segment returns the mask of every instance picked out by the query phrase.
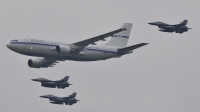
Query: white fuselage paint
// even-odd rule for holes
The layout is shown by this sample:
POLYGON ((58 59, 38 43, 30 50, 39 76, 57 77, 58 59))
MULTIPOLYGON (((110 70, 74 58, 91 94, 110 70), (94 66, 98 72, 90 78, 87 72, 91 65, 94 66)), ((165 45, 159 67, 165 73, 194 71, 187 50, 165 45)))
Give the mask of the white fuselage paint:
POLYGON ((69 46, 69 43, 55 41, 36 39, 25 38, 23 39, 12 40, 7 46, 11 50, 24 55, 40 57, 51 58, 61 60, 65 60, 84 61, 90 61, 103 60, 115 57, 119 57, 123 55, 123 54, 117 52, 117 49, 119 49, 115 47, 105 46, 89 45, 85 47, 83 51, 82 51, 78 54, 72 54, 74 53, 66 54, 59 54, 54 50, 51 49, 59 45, 64 45, 69 46))

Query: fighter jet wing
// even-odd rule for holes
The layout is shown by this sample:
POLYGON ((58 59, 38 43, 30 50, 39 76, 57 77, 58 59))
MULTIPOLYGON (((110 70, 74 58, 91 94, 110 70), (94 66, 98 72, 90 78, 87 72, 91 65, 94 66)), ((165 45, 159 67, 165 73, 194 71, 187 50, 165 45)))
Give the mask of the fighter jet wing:
POLYGON ((66 100, 67 100, 71 98, 76 97, 76 94, 78 93, 74 92, 72 94, 66 97, 61 97, 66 100))
POLYGON ((69 78, 69 76, 65 76, 63 79, 59 80, 58 80, 55 82, 61 83, 65 81, 67 82, 69 78))
POLYGON ((188 21, 189 20, 182 20, 184 21, 180 22, 180 24, 171 25, 177 27, 186 26, 188 21))
POLYGON ((175 24, 170 26, 178 27, 185 26, 181 24, 175 24))
POLYGON ((67 100, 71 98, 70 96, 66 97, 62 97, 63 99, 67 100))
POLYGON ((74 49, 76 53, 78 53, 83 49, 90 44, 94 44, 95 46, 95 42, 102 40, 104 41, 105 39, 106 38, 110 36, 112 36, 117 33, 121 32, 122 31, 127 29, 125 28, 122 28, 115 30, 101 35, 88 39, 74 43, 69 46, 74 49))

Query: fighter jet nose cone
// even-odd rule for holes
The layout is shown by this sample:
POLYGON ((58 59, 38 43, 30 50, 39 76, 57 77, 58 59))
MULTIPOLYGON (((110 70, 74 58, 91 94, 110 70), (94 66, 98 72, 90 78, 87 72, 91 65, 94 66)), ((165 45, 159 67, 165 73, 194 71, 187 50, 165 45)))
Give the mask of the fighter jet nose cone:
POLYGON ((42 98, 46 98, 45 94, 44 96, 39 96, 42 98))
POLYGON ((35 81, 39 82, 40 81, 36 79, 32 79, 30 80, 35 81))
POLYGON ((151 22, 147 24, 153 25, 155 24, 151 22))
POLYGON ((42 79, 38 78, 39 79, 30 79, 33 81, 42 82, 42 79))

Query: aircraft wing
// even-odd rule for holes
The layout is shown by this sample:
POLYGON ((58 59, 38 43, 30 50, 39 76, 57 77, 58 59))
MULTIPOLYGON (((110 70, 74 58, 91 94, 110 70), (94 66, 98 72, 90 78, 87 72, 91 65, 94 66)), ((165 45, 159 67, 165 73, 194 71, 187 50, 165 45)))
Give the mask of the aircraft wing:
POLYGON ((182 24, 175 24, 173 25, 170 26, 178 27, 185 26, 182 24))
POLYGON ((43 58, 41 59, 40 59, 42 63, 42 66, 43 68, 54 67, 53 65, 56 65, 54 64, 59 63, 58 60, 57 60, 50 58, 43 58))
POLYGON ((69 77, 70 76, 66 76, 62 79, 55 82, 57 82, 61 83, 65 81, 66 83, 68 81, 69 77))
POLYGON ((95 42, 100 41, 100 40, 105 41, 105 37, 106 38, 110 36, 114 36, 113 35, 120 32, 124 30, 126 30, 126 28, 122 28, 115 30, 101 35, 88 39, 74 43, 69 46, 74 49, 76 53, 78 53, 83 49, 90 44, 94 44, 95 46, 95 42))
POLYGON ((184 21, 180 22, 180 24, 171 25, 174 26, 179 27, 186 26, 188 21, 189 20, 182 20, 184 21))
POLYGON ((74 96, 68 95, 70 96, 64 97, 62 97, 63 99, 68 100, 74 96))
POLYGON ((62 97, 63 99, 68 100, 72 97, 69 96, 67 97, 62 97))

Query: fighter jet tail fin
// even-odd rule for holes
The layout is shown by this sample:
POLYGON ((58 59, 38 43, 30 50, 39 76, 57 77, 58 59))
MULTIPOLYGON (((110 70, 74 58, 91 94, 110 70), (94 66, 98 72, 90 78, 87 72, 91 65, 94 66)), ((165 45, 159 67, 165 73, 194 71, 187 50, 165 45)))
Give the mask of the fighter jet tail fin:
POLYGON ((185 20, 180 23, 182 25, 187 25, 188 20, 185 20))
POLYGON ((68 81, 69 77, 70 76, 66 76, 61 80, 68 81))
POLYGON ((68 81, 69 77, 70 76, 65 76, 63 79, 56 81, 62 83, 63 82, 68 81))
POLYGON ((76 97, 76 94, 78 93, 74 92, 69 96, 72 97, 76 97))
POLYGON ((125 28, 126 30, 120 32, 112 36, 112 38, 105 44, 103 45, 117 47, 121 48, 126 47, 129 37, 132 27, 132 23, 124 23, 122 27, 120 28, 125 28))
POLYGON ((118 50, 119 53, 132 53, 133 50, 139 48, 148 44, 149 43, 141 43, 136 45, 135 45, 123 48, 119 49, 118 50))

